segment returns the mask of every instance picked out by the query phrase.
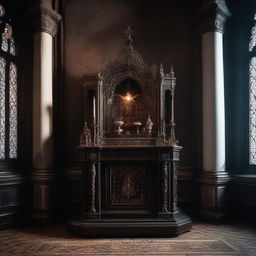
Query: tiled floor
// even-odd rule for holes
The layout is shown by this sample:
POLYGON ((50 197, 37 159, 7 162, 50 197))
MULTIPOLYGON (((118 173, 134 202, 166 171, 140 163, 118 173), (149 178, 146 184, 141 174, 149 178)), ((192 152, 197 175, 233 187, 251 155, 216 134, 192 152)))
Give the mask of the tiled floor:
POLYGON ((0 256, 22 256, 26 255, 41 256, 60 255, 64 256, 83 255, 154 255, 227 255, 256 256, 256 228, 251 227, 244 225, 215 225, 203 223, 194 223, 192 230, 177 237, 169 238, 142 238, 134 239, 130 238, 106 239, 85 239, 68 232, 65 225, 54 225, 46 227, 40 227, 20 228, 0 231, 0 256))

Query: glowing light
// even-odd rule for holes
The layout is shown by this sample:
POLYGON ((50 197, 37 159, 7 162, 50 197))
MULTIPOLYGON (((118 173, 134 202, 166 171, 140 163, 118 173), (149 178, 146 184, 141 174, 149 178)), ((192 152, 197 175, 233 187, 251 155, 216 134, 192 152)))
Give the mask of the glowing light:
POLYGON ((134 102, 134 100, 137 96, 138 98, 138 95, 133 96, 130 92, 127 92, 125 96, 121 95, 117 95, 119 96, 127 103, 134 102))

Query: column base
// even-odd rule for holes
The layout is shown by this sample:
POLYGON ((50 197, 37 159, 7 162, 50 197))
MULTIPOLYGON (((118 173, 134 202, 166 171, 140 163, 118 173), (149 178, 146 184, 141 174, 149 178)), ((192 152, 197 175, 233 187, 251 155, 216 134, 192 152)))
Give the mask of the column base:
POLYGON ((33 186, 33 206, 32 221, 33 223, 41 225, 46 224, 50 222, 53 216, 54 208, 54 191, 55 187, 54 184, 55 180, 55 176, 53 170, 35 170, 34 169, 32 178, 33 186))
POLYGON ((226 187, 230 179, 228 173, 223 171, 218 171, 214 172, 204 171, 202 175, 199 179, 200 187, 200 208, 198 214, 202 219, 216 223, 219 223, 223 221, 225 217, 225 212, 224 210, 226 194, 226 187))

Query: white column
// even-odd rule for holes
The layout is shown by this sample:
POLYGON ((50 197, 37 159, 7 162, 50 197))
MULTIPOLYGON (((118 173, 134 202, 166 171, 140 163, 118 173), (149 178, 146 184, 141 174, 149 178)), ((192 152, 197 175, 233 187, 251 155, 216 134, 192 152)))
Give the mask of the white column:
POLYGON ((53 117, 53 99, 52 95, 53 87, 52 89, 53 77, 52 68, 53 58, 52 60, 53 55, 52 51, 53 45, 53 40, 52 36, 48 33, 44 32, 38 32, 34 34, 34 39, 33 80, 33 161, 34 169, 44 170, 47 169, 51 169, 53 166, 53 117))
POLYGON ((224 0, 202 0, 202 9, 200 14, 202 35, 202 102, 203 142, 203 169, 199 179, 200 185, 200 215, 206 218, 209 218, 215 221, 221 221, 224 215, 226 183, 230 180, 225 168, 225 119, 224 84, 224 72, 223 68, 224 64, 223 53, 223 41, 224 25, 227 18, 230 14, 224 0))
POLYGON ((224 84, 223 61, 223 35, 219 32, 216 31, 212 32, 207 32, 202 35, 202 63, 203 85, 203 157, 203 167, 204 171, 214 172, 225 171, 225 118, 224 95, 224 84))
POLYGON ((33 190, 34 199, 33 202, 33 217, 39 221, 45 221, 50 218, 54 207, 54 182, 55 178, 54 165, 53 123, 53 38, 56 36, 58 24, 61 18, 59 14, 53 10, 48 1, 41 0, 36 3, 29 13, 33 19, 32 23, 34 27, 33 63, 33 171, 32 176, 34 189, 33 190))

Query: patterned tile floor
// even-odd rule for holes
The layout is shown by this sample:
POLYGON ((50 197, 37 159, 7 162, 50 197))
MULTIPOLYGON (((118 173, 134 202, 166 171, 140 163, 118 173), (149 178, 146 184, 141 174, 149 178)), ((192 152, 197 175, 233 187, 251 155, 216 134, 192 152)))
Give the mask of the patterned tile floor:
POLYGON ((256 228, 245 225, 238 224, 228 225, 216 225, 204 223, 194 223, 191 231, 176 237, 170 238, 121 238, 113 239, 109 238, 101 239, 87 239, 68 233, 65 225, 53 225, 46 227, 39 227, 19 228, 0 231, 0 256, 46 256, 55 255, 70 256, 95 255, 99 256, 106 255, 179 255, 187 256, 198 255, 227 255, 256 256, 256 228))

